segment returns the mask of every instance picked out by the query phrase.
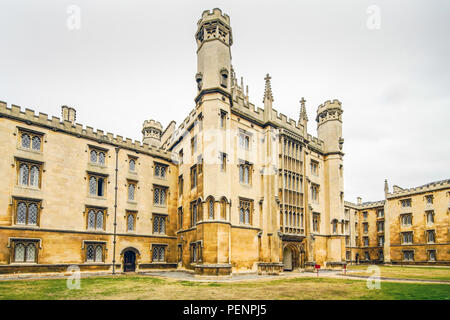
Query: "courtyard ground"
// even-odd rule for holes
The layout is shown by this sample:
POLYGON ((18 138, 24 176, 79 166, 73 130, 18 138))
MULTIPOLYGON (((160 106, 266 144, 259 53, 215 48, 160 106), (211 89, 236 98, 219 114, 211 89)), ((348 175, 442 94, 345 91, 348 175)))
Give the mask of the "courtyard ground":
MULTIPOLYGON (((379 266, 380 270, 380 277, 385 278, 410 279, 428 280, 443 281, 450 281, 450 267, 407 266, 379 266)), ((348 274, 351 275, 370 276, 372 273, 367 272, 368 265, 359 265, 355 266, 348 266, 348 274)))
POLYGON ((450 299, 450 284, 408 283, 380 282, 380 289, 368 289, 366 280, 356 280, 328 277, 317 277, 304 273, 297 277, 294 273, 288 277, 255 279, 236 281, 187 281, 174 278, 160 277, 149 275, 129 275, 85 277, 81 279, 81 289, 67 289, 67 279, 11 280, 0 281, 0 299, 132 299, 136 300, 145 299, 184 299, 188 300, 231 299, 254 299, 258 300, 273 299, 309 299, 313 300, 330 299, 368 300, 377 299, 399 300, 414 299, 450 299))

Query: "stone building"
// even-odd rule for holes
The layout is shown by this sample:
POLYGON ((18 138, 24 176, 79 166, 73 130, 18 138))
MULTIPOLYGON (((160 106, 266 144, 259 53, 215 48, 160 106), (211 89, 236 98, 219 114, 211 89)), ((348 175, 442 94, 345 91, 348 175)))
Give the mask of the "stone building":
POLYGON ((393 185, 393 192, 389 192, 387 181, 385 183, 385 200, 374 202, 361 203, 361 197, 356 204, 345 202, 345 213, 350 226, 346 235, 348 239, 346 243, 347 248, 346 261, 353 263, 423 264, 434 265, 450 265, 449 219, 450 205, 450 179, 425 184, 414 188, 406 189, 393 185))
POLYGON ((318 138, 308 134, 305 99, 301 98, 299 119, 295 121, 275 111, 270 76, 266 75, 263 107, 256 107, 250 100, 242 79, 239 85, 231 60, 232 33, 229 17, 218 9, 203 12, 197 26, 197 72, 195 79, 198 91, 193 108, 178 128, 173 121, 164 129, 158 121, 146 120, 143 125, 143 143, 75 123, 76 113, 74 108, 62 106, 62 119, 0 102, 0 141, 3 156, 0 161, 0 169, 4 174, 0 187, 0 273, 65 271, 68 266, 76 265, 83 271, 144 271, 148 269, 175 268, 190 269, 199 274, 220 275, 241 272, 275 273, 317 263, 327 267, 337 266, 345 262, 345 236, 338 232, 344 218, 342 108, 338 100, 327 101, 317 108, 318 138))

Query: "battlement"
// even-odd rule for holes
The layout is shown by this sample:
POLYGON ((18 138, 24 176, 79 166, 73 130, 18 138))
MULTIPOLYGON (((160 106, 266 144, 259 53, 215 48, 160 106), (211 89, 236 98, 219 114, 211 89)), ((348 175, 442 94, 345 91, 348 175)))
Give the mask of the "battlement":
POLYGON ((133 143, 133 140, 129 138, 124 138, 119 135, 115 135, 109 132, 105 134, 103 130, 95 130, 89 126, 84 127, 78 123, 73 123, 69 121, 63 121, 58 117, 53 116, 50 118, 47 114, 39 112, 36 116, 35 111, 27 108, 23 111, 20 106, 12 105, 9 109, 6 102, 0 101, 0 117, 8 118, 24 122, 30 125, 37 125, 55 131, 59 131, 74 135, 78 137, 94 140, 99 143, 105 143, 142 153, 161 158, 171 161, 171 153, 166 151, 150 147, 149 145, 136 140, 133 143))
POLYGON ((427 184, 422 186, 410 188, 408 189, 402 189, 400 188, 395 190, 391 193, 387 193, 387 198, 394 198, 412 195, 422 193, 438 190, 443 189, 450 189, 450 179, 445 179, 447 180, 438 181, 427 184))
POLYGON ((385 200, 381 200, 379 201, 372 201, 364 202, 360 204, 356 204, 348 201, 344 201, 344 207, 350 207, 354 209, 360 210, 374 208, 380 207, 385 205, 385 200))
POLYGON ((342 108, 341 103, 338 99, 333 99, 335 100, 328 100, 318 106, 317 112, 318 114, 327 109, 340 109, 342 108))
POLYGON ((198 27, 201 23, 208 21, 219 19, 226 23, 228 26, 230 23, 230 17, 226 14, 222 14, 222 10, 218 8, 214 8, 212 11, 208 10, 203 11, 202 16, 202 17, 197 23, 198 27))
POLYGON ((158 130, 162 131, 163 127, 159 121, 156 121, 151 119, 149 120, 145 120, 143 124, 143 128, 151 128, 160 129, 158 130))

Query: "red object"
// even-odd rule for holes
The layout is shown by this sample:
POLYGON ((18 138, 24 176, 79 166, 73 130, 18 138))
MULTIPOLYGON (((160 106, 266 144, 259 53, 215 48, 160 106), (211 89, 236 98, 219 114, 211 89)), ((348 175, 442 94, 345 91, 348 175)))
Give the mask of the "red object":
POLYGON ((346 265, 344 265, 343 269, 344 267, 344 273, 346 276, 346 265))
POLYGON ((320 269, 320 265, 316 264, 315 263, 315 268, 318 269, 320 269))

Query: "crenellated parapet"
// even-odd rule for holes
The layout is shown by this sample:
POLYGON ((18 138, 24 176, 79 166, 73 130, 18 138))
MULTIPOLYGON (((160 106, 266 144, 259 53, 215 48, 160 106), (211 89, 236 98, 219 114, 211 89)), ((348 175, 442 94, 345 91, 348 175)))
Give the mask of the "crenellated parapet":
POLYGON ((397 189, 393 191, 395 192, 389 193, 389 192, 385 195, 389 199, 417 194, 433 191, 444 189, 450 189, 450 179, 445 179, 447 180, 443 180, 430 183, 422 186, 406 189, 397 189))
POLYGON ((67 120, 62 120, 58 117, 52 116, 51 118, 46 114, 40 112, 36 115, 34 110, 26 108, 23 111, 20 106, 15 105, 11 105, 11 109, 7 107, 7 103, 0 101, 0 118, 3 117, 23 122, 30 125, 34 125, 55 131, 59 131, 76 136, 80 138, 90 139, 99 143, 103 143, 110 144, 114 146, 139 152, 171 161, 171 153, 160 149, 149 146, 149 144, 127 138, 111 133, 106 133, 102 130, 94 130, 94 128, 88 126, 84 127, 78 123, 73 123, 67 120))
POLYGON ((230 18, 227 14, 223 14, 219 8, 214 8, 212 11, 206 10, 202 13, 202 17, 197 24, 198 28, 196 33, 196 37, 197 43, 200 48, 204 41, 215 39, 219 39, 231 47, 233 41, 232 38, 232 34, 230 24, 230 18))
POLYGON ((328 99, 325 103, 318 106, 317 113, 316 121, 317 121, 319 125, 326 121, 331 120, 338 120, 342 122, 342 117, 341 117, 343 112, 342 108, 341 103, 339 100, 335 99, 331 101, 329 100, 328 99))
POLYGON ((385 205, 385 200, 381 200, 379 201, 372 201, 364 202, 360 204, 356 204, 348 201, 344 201, 344 206, 359 210, 368 209, 381 207, 385 205))

